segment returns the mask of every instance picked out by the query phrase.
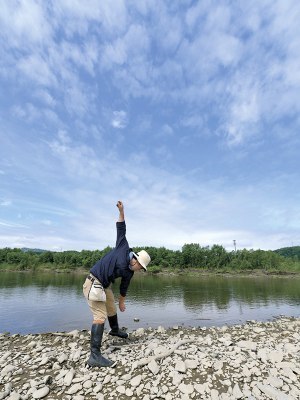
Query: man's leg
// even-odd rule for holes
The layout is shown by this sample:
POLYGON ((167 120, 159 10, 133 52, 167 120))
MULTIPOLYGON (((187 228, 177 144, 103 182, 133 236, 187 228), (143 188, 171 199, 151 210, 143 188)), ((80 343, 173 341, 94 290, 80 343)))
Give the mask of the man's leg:
POLYGON ((88 365, 92 367, 112 367, 114 363, 111 361, 105 358, 101 355, 101 346, 104 329, 104 322, 102 323, 98 323, 101 321, 96 321, 94 320, 92 325, 91 332, 91 345, 90 343, 91 352, 90 356, 87 362, 88 365))
MULTIPOLYGON (((111 367, 115 364, 108 360, 101 355, 101 347, 104 329, 104 325, 107 315, 106 306, 105 302, 92 301, 88 300, 87 301, 93 315, 93 323, 91 329, 91 340, 90 345, 91 353, 89 358, 87 364, 92 367, 111 367)), ((83 286, 83 291, 86 299, 89 292, 92 282, 87 278, 83 286)))
POLYGON ((125 332, 119 329, 117 313, 114 296, 112 291, 110 287, 105 290, 106 294, 106 303, 108 318, 109 324, 111 329, 112 330, 108 333, 113 336, 117 336, 124 339, 128 338, 128 334, 125 332))

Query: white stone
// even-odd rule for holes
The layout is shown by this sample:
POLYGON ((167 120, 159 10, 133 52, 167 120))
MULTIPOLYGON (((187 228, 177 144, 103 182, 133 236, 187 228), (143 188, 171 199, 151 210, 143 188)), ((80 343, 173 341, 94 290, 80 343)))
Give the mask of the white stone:
POLYGON ((121 394, 125 394, 126 390, 125 386, 121 385, 122 386, 119 386, 116 388, 117 392, 121 394))
POLYGON ((173 372, 173 377, 172 382, 174 386, 178 386, 181 382, 183 378, 181 374, 180 374, 176 371, 173 372))
POLYGON ((263 361, 265 363, 267 362, 268 358, 268 349, 264 348, 259 348, 261 349, 258 349, 257 353, 257 357, 263 361))
POLYGON ((281 351, 277 351, 273 350, 275 351, 270 351, 268 354, 268 358, 271 363, 278 363, 282 361, 283 359, 283 353, 281 351))
POLYGON ((251 375, 251 373, 249 369, 245 364, 242 368, 243 376, 246 377, 250 377, 251 375))
POLYGON ((11 351, 6 351, 8 352, 5 352, 2 356, 0 360, 1 362, 1 366, 5 360, 11 355, 11 351))
POLYGON ((145 332, 144 328, 139 328, 135 331, 135 335, 138 336, 142 336, 146 333, 145 332))
POLYGON ((258 389, 267 396, 275 400, 294 400, 288 395, 287 395, 281 391, 278 390, 274 388, 269 385, 264 385, 259 382, 257 384, 258 389))
POLYGON ((237 344, 237 345, 239 348, 249 350, 256 351, 257 345, 255 342, 249 341, 239 341, 237 344))
POLYGON ((87 389, 91 388, 93 384, 91 380, 88 380, 84 382, 83 385, 84 388, 87 389))
POLYGON ((77 384, 72 385, 66 393, 70 395, 72 395, 76 393, 82 389, 82 385, 79 383, 75 383, 77 384))
POLYGON ((292 362, 281 362, 276 365, 276 368, 280 369, 289 368, 294 371, 295 369, 296 371, 296 367, 294 363, 292 362))
POLYGON ((210 392, 211 400, 219 400, 219 393, 216 389, 212 389, 210 392))
POLYGON ((64 385, 66 386, 70 386, 74 377, 75 373, 74 369, 72 367, 72 369, 68 371, 64 378, 64 385))
POLYGON ((16 367, 10 364, 9 364, 5 366, 2 370, 0 374, 2 376, 6 376, 10 373, 11 373, 16 370, 16 367))
POLYGON ((290 354, 297 353, 298 351, 298 350, 297 346, 294 345, 290 343, 286 343, 284 346, 284 348, 285 352, 286 352, 290 354))
POLYGON ((238 384, 236 383, 233 389, 232 393, 235 399, 241 399, 243 397, 243 393, 242 393, 238 384))
POLYGON ((192 384, 187 384, 181 383, 178 388, 182 393, 187 394, 192 394, 194 392, 194 388, 192 384))
POLYGON ((16 392, 11 392, 9 398, 8 396, 7 400, 21 400, 22 398, 20 394, 16 392))
POLYGON ((131 379, 132 377, 132 375, 130 374, 124 374, 123 376, 122 374, 122 379, 125 381, 127 381, 131 379))
POLYGON ((49 362, 49 358, 48 357, 44 357, 41 361, 39 365, 41 366, 45 365, 49 362))
POLYGON ((281 370, 281 374, 286 377, 290 379, 292 382, 296 382, 297 381, 297 377, 296 376, 290 368, 284 368, 281 370))
POLYGON ((222 369, 223 365, 223 362, 221 361, 216 361, 213 365, 214 370, 218 371, 218 370, 222 369))
POLYGON ((125 392, 126 396, 128 397, 132 397, 133 395, 133 391, 129 388, 127 388, 125 392))
POLYGON ((68 356, 65 354, 61 354, 57 359, 57 360, 60 364, 63 363, 63 362, 68 360, 68 356))
POLYGON ((265 329, 263 328, 258 327, 254 327, 253 330, 254 333, 259 333, 257 334, 265 332, 265 329))
POLYGON ((72 331, 71 331, 67 333, 66 334, 66 335, 71 336, 74 338, 80 337, 79 336, 79 332, 78 330, 74 330, 72 331))
POLYGON ((32 393, 32 397, 35 399, 40 399, 45 397, 49 394, 50 390, 48 386, 44 386, 46 387, 43 387, 39 389, 32 393))
POLYGON ((167 393, 169 389, 168 388, 166 385, 163 385, 161 388, 162 391, 165 395, 167 393))
POLYGON ((176 364, 175 365, 175 371, 182 372, 180 373, 185 373, 186 371, 186 366, 185 361, 184 363, 181 359, 179 362, 178 360, 176 364))
POLYGON ((70 359, 76 362, 79 361, 81 354, 81 350, 76 350, 76 351, 72 353, 70 359))
POLYGON ((138 375, 131 379, 130 384, 131 386, 136 387, 140 385, 142 379, 142 375, 138 375))
POLYGON ((198 365, 198 361, 193 359, 189 359, 185 360, 185 365, 187 369, 196 369, 198 365))
POLYGON ((106 375, 103 381, 103 383, 104 385, 110 382, 111 380, 111 376, 110 375, 106 375))
POLYGON ((102 390, 103 386, 101 383, 98 383, 93 389, 93 393, 98 393, 102 390))
POLYGON ((167 348, 162 346, 159 346, 154 349, 153 350, 154 355, 156 356, 163 353, 167 352, 168 350, 167 348))
POLYGON ((154 359, 148 364, 149 371, 150 370, 154 375, 158 374, 159 370, 159 366, 154 359))
POLYGON ((205 385, 203 384, 194 384, 194 387, 196 391, 200 394, 203 394, 204 395, 206 390, 205 389, 205 385))
POLYGON ((34 388, 38 386, 38 382, 36 380, 32 379, 29 381, 31 387, 34 388))
POLYGON ((276 388, 279 388, 283 386, 283 380, 277 377, 271 376, 270 375, 266 381, 266 383, 271 385, 272 386, 276 388))
MULTIPOLYGON (((10 381, 9 383, 5 384, 5 391, 9 393, 12 391, 12 384, 10 381)), ((29 388, 29 385, 28 386, 29 388)))

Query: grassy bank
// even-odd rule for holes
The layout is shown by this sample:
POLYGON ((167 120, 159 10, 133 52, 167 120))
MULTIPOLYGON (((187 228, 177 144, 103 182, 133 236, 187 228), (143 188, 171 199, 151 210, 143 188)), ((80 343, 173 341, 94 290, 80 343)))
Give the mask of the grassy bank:
MULTIPOLYGON (((269 274, 300 274, 300 255, 293 253, 293 257, 288 257, 272 251, 256 250, 246 250, 228 251, 223 247, 219 245, 214 245, 211 247, 202 247, 198 244, 185 244, 181 250, 170 250, 165 248, 145 247, 152 259, 149 269, 149 273, 181 273, 188 274, 192 273, 233 274, 255 274, 259 271, 269 274)), ((8 248, 0 249, 0 270, 23 271, 29 270, 34 271, 40 271, 44 270, 62 272, 88 272, 97 261, 112 249, 108 247, 102 250, 88 251, 89 250, 55 252, 39 250, 17 249, 12 249, 8 248)), ((136 252, 141 248, 135 248, 136 252)))
MULTIPOLYGON (((194 268, 190 267, 184 269, 179 267, 175 268, 164 268, 154 265, 148 267, 147 274, 168 275, 183 275, 188 276, 211 275, 234 275, 261 276, 266 275, 289 276, 300 275, 300 264, 291 263, 293 264, 283 266, 278 268, 260 268, 252 269, 234 268, 228 267, 211 269, 209 268, 194 268)), ((56 265, 52 263, 45 263, 32 266, 23 267, 6 263, 2 263, 0 266, 0 271, 31 272, 42 272, 65 273, 87 274, 90 269, 82 268, 73 268, 67 265, 56 265)))

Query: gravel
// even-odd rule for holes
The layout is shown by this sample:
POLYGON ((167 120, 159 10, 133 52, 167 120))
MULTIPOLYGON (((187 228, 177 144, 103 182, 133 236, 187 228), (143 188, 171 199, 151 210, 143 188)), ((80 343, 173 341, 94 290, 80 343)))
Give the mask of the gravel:
POLYGON ((140 328, 130 334, 129 339, 124 340, 110 337, 105 332, 102 349, 103 355, 113 361, 117 361, 116 368, 89 368, 85 365, 89 355, 90 332, 76 330, 69 332, 21 335, 0 334, 0 399, 15 400, 39 399, 56 400, 104 400, 123 399, 142 400, 163 399, 167 400, 204 399, 212 400, 247 399, 266 399, 285 400, 300 399, 300 318, 281 317, 271 322, 248 321, 245 325, 204 328, 183 328, 178 326, 168 329, 140 328))

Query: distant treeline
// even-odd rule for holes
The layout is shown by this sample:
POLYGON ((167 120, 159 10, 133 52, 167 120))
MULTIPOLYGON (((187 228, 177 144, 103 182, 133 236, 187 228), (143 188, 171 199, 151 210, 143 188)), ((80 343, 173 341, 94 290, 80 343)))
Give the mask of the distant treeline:
MULTIPOLYGON (((150 271, 156 272, 169 269, 191 269, 218 270, 253 270, 257 269, 270 270, 293 270, 300 271, 300 247, 297 248, 299 252, 287 251, 292 248, 280 249, 275 251, 253 250, 240 250, 228 252, 223 246, 217 245, 202 247, 198 243, 184 244, 181 250, 170 250, 163 247, 158 248, 154 247, 145 247, 151 256, 152 261, 149 268, 150 271), (290 255, 293 258, 285 258, 290 255)), ((23 270, 40 268, 67 269, 83 269, 88 270, 103 256, 112 249, 107 246, 105 249, 92 251, 87 250, 77 251, 69 251, 57 252, 25 249, 9 248, 0 249, 0 268, 5 269, 14 269, 23 270)), ((136 252, 142 248, 134 248, 136 252)))
POLYGON ((282 256, 292 258, 296 260, 300 260, 300 246, 294 246, 292 247, 287 247, 275 250, 274 252, 282 256))

